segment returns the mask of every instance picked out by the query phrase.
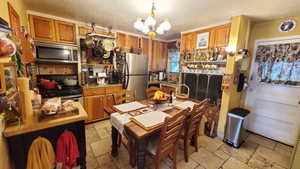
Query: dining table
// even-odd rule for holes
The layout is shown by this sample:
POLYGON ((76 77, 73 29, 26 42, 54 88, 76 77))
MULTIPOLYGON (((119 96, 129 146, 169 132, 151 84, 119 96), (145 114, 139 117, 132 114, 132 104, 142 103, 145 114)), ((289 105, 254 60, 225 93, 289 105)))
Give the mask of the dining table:
MULTIPOLYGON (((150 129, 146 129, 132 120, 131 120, 124 124, 124 132, 128 138, 128 143, 129 145, 133 145, 134 149, 135 150, 131 150, 129 157, 129 162, 132 167, 135 167, 137 164, 137 169, 144 169, 145 167, 145 159, 148 140, 149 137, 160 132, 162 124, 150 129)), ((143 101, 139 101, 139 103, 143 104, 151 109, 156 110, 162 111, 170 116, 176 115, 179 111, 180 110, 185 108, 180 107, 175 104, 163 103, 165 104, 155 104, 153 109, 153 102, 150 100, 141 100, 143 101)), ((111 134, 112 140, 112 148, 111 155, 114 157, 118 156, 118 147, 119 149, 118 142, 119 138, 117 138, 121 136, 119 133, 121 132, 113 125, 112 126, 112 130, 111 134)), ((117 112, 122 114, 126 113, 130 113, 128 112, 121 112, 113 106, 113 109, 117 112)), ((176 100, 177 103, 183 102, 187 100, 176 100)), ((134 110, 137 111, 139 110, 134 110)))

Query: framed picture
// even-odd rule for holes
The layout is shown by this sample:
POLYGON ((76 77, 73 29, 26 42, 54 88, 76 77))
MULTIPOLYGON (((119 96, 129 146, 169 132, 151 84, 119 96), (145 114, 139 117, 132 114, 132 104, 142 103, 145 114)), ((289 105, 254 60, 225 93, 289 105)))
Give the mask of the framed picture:
POLYGON ((207 49, 209 44, 209 32, 204 32, 206 33, 199 33, 197 36, 197 49, 207 49))

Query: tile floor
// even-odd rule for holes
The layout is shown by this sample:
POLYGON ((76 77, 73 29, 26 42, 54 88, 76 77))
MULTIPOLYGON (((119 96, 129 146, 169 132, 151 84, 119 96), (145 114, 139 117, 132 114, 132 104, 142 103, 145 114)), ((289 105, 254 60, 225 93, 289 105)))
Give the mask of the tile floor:
MULTIPOLYGON (((195 152, 193 147, 189 148, 191 153, 189 163, 185 163, 183 155, 182 145, 181 145, 177 155, 178 160, 177 169, 288 169, 290 159, 293 148, 258 135, 249 134, 244 144, 238 149, 233 148, 223 143, 220 138, 214 138, 214 139, 201 135, 199 138, 200 147, 198 152, 195 152)), ((108 120, 86 125, 87 153, 87 169, 132 169, 129 164, 129 160, 127 150, 122 146, 120 149, 119 155, 116 159, 110 156, 111 144, 111 136, 110 138, 111 126, 110 121, 108 120)), ((171 161, 167 159, 161 164, 161 169, 167 169, 171 168, 171 161)), ((147 159, 146 162, 147 169, 153 168, 151 159, 147 159)))

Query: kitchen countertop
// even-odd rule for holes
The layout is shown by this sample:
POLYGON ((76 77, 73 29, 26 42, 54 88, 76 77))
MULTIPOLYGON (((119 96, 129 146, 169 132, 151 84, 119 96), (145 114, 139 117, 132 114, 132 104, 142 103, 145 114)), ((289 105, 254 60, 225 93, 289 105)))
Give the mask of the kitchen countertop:
POLYGON ((47 121, 38 122, 38 121, 28 124, 21 124, 20 126, 18 125, 6 127, 4 131, 3 130, 4 137, 10 137, 27 133, 45 129, 62 125, 66 124, 80 121, 88 119, 87 118, 87 113, 79 102, 75 102, 75 106, 78 107, 79 111, 79 113, 80 114, 76 115, 65 117, 60 118, 47 121))
POLYGON ((102 85, 98 85, 92 84, 94 85, 86 85, 82 87, 85 88, 93 88, 106 87, 111 87, 118 86, 122 86, 122 84, 110 84, 102 85))

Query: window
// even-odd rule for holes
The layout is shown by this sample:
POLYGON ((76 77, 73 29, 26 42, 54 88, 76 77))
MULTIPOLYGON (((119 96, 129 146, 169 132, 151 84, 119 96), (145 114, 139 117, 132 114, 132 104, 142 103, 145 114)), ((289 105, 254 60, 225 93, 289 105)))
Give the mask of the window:
POLYGON ((168 72, 179 72, 180 58, 180 53, 178 49, 168 49, 168 72))

